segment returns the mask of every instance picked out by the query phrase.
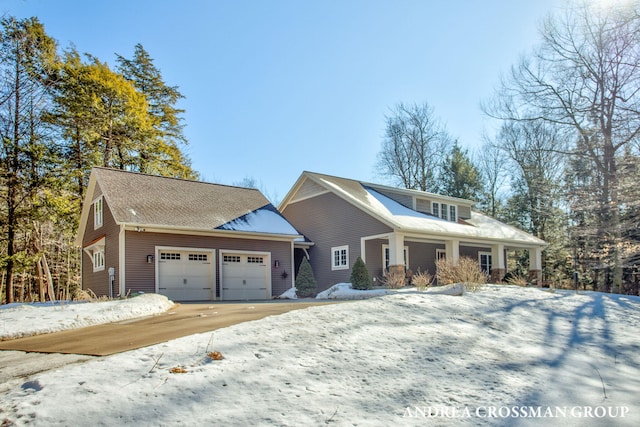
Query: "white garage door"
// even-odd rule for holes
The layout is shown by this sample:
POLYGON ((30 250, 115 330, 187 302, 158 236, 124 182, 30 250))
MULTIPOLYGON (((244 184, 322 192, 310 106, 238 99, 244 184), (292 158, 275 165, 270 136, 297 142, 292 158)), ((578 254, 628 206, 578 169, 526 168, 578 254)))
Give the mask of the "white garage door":
POLYGON ((214 299, 213 292, 213 261, 211 252, 186 251, 178 250, 160 250, 158 264, 158 276, 159 292, 174 301, 197 301, 214 299))
POLYGON ((220 297, 224 300, 248 300, 267 299, 271 298, 269 286, 269 255, 222 253, 221 282, 222 292, 220 297))

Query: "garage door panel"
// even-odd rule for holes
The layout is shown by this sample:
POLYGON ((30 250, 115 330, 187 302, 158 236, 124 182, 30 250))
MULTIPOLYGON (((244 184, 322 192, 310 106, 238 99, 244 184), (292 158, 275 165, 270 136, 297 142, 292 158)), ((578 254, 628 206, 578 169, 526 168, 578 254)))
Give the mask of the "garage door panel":
POLYGON ((158 275, 159 293, 165 295, 172 300, 183 301, 210 300, 213 299, 213 273, 212 254, 210 253, 191 251, 182 251, 177 249, 168 251, 161 251, 158 263, 158 275))
POLYGON ((266 299, 270 298, 268 286, 269 281, 267 264, 269 256, 263 255, 231 254, 224 254, 223 257, 221 277, 222 285, 222 299, 228 300, 266 299))

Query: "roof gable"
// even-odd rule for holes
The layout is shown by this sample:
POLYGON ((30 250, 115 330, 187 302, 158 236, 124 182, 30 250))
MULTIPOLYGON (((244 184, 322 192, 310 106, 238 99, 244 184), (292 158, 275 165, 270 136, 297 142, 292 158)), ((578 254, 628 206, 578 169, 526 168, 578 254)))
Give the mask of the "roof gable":
MULTIPOLYGON (((100 190, 117 223, 123 225, 199 230, 232 229, 222 227, 236 219, 263 209, 275 209, 259 190, 144 174, 105 168, 94 168, 91 175, 89 189, 83 210, 79 235, 83 233, 88 214, 84 212, 91 200, 87 199, 95 192, 96 187, 100 190)), ((268 224, 260 223, 260 229, 253 229, 249 226, 235 231, 299 235, 295 228, 282 219, 286 224, 272 222, 268 224)))

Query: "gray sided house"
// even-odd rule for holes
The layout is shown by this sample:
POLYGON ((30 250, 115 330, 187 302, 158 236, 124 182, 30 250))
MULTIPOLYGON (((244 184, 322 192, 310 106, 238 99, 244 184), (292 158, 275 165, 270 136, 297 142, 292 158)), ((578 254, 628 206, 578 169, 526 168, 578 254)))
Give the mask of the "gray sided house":
POLYGON ((94 168, 91 174, 84 203, 76 242, 82 249, 82 287, 99 295, 115 296, 139 292, 164 294, 175 301, 271 299, 294 285, 294 246, 308 247, 300 233, 278 212, 258 190, 142 174, 106 168, 94 168))
POLYGON ((541 252, 546 246, 545 242, 529 234, 473 210, 473 202, 420 191, 402 189, 304 171, 278 208, 292 225, 315 244, 306 251, 321 291, 337 283, 349 281, 352 266, 359 255, 363 258, 371 275, 378 278, 387 269, 405 269, 427 271, 435 275, 435 261, 442 258, 455 262, 461 257, 472 257, 496 281, 501 280, 506 272, 506 252, 513 249, 524 249, 530 252, 530 278, 541 284, 541 252))

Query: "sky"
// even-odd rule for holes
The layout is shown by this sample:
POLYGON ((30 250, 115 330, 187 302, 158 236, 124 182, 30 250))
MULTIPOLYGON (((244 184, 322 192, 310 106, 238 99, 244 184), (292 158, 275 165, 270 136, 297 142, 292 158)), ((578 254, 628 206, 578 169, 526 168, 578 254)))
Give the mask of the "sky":
POLYGON ((282 200, 304 170, 379 183, 392 183, 374 168, 384 135, 386 117, 397 104, 429 104, 461 146, 473 152, 480 148, 483 134, 495 127, 481 111, 480 102, 490 100, 501 76, 539 42, 538 26, 542 18, 563 8, 564 0, 339 0, 317 1, 120 0, 98 1, 72 0, 0 0, 0 14, 21 19, 36 16, 44 24, 47 34, 57 40, 60 50, 75 46, 80 53, 90 53, 115 68, 116 53, 131 59, 135 45, 140 42, 153 59, 167 84, 178 87, 184 98, 178 106, 184 109, 185 134, 190 143, 185 150, 202 180, 232 185, 252 177, 271 200, 282 200))

